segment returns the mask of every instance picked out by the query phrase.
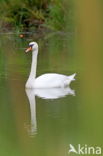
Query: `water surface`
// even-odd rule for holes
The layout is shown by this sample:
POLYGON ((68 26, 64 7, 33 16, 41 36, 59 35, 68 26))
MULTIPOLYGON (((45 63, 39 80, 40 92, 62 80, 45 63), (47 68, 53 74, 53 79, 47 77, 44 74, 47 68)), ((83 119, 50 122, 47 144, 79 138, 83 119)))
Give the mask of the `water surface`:
MULTIPOLYGON (((12 156, 26 156, 30 155, 43 156, 68 156, 69 144, 73 144, 75 147, 78 144, 98 145, 99 146, 102 144, 101 133, 103 129, 100 118, 101 111, 103 107, 98 100, 98 106, 94 101, 94 105, 88 96, 81 93, 87 93, 84 92, 82 76, 85 72, 85 69, 83 69, 82 64, 78 61, 77 57, 78 53, 75 48, 74 35, 73 33, 52 33, 47 35, 40 38, 31 35, 24 39, 20 39, 18 34, 2 34, 0 37, 1 42, 0 45, 0 126, 0 155, 7 156, 11 155, 12 156), (30 41, 33 40, 37 41, 39 45, 39 51, 37 71, 37 76, 49 72, 54 72, 69 75, 77 72, 76 81, 72 82, 69 89, 70 89, 69 93, 64 96, 57 95, 58 98, 53 98, 57 94, 65 91, 58 92, 58 91, 43 91, 43 93, 36 91, 25 90, 25 84, 28 77, 30 68, 31 60, 31 53, 27 54, 24 53, 25 49, 30 41), (52 95, 52 99, 41 97, 44 96, 44 92, 45 92, 45 96, 50 96, 52 95)), ((96 97, 93 95, 94 99, 96 97)))

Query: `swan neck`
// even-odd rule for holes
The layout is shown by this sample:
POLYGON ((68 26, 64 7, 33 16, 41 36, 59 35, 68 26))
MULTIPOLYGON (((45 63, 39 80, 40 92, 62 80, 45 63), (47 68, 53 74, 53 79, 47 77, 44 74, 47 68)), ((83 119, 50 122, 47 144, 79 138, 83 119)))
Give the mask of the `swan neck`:
POLYGON ((35 79, 36 77, 36 73, 37 61, 38 49, 34 50, 32 52, 32 58, 31 69, 29 78, 31 78, 35 79))

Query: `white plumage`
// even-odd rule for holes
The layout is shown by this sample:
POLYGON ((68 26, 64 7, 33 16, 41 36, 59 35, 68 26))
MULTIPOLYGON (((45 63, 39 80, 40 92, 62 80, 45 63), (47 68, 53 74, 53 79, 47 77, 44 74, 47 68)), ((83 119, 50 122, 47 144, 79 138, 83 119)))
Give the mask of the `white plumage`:
POLYGON ((67 76, 60 74, 51 73, 49 74, 44 74, 40 76, 35 79, 35 87, 38 88, 48 88, 61 87, 65 87, 69 85, 72 80, 74 80, 74 78, 75 74, 74 74, 71 76, 67 76))
POLYGON ((54 73, 50 73, 44 74, 36 78, 35 79, 36 75, 36 70, 37 62, 38 48, 38 44, 35 42, 30 42, 29 44, 29 48, 25 51, 27 52, 31 50, 32 50, 32 61, 30 74, 26 84, 26 88, 53 88, 64 87, 68 86, 71 82, 71 81, 75 80, 74 78, 76 74, 75 74, 68 76, 60 74, 54 73))

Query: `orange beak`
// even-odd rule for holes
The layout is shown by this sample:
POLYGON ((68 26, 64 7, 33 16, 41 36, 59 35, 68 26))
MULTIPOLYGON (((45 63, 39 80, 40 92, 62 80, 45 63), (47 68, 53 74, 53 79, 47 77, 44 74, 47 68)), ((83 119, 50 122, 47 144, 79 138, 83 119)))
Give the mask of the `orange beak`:
POLYGON ((25 52, 27 53, 28 52, 32 50, 32 47, 28 47, 30 48, 27 48, 25 52))

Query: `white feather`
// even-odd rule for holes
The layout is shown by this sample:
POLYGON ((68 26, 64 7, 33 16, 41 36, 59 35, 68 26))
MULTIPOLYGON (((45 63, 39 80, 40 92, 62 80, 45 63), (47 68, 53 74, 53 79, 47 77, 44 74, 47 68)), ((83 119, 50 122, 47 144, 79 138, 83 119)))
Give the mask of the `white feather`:
MULTIPOLYGON (((32 59, 31 69, 29 77, 26 84, 26 88, 54 88, 63 87, 70 86, 68 85, 72 82, 71 81, 75 80, 74 78, 76 74, 75 74, 68 76, 60 74, 54 73, 50 73, 44 74, 36 78, 35 79, 36 75, 36 70, 37 62, 38 48, 38 44, 36 42, 32 42, 30 43, 29 45, 31 45, 31 44, 32 43, 32 59)), ((28 52, 27 49, 26 52, 28 52)))

